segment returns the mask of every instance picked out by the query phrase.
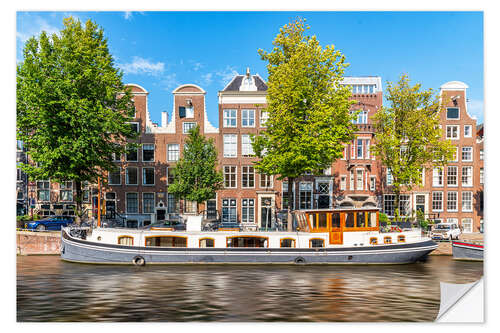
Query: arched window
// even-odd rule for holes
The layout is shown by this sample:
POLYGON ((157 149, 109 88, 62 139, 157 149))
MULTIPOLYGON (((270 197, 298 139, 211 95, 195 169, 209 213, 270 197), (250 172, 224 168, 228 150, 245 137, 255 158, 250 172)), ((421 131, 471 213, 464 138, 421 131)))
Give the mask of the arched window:
POLYGON ((295 239, 289 238, 284 238, 280 240, 280 247, 285 248, 294 248, 296 247, 296 243, 295 239))
POLYGON ((316 238, 313 238, 312 240, 311 238, 309 242, 310 248, 320 248, 324 247, 324 240, 322 239, 316 238))
POLYGON ((123 245, 127 245, 132 246, 133 244, 133 237, 129 236, 119 236, 118 239, 118 244, 123 245))
POLYGON ((214 247, 214 239, 212 238, 203 238, 199 240, 199 247, 201 248, 214 247))

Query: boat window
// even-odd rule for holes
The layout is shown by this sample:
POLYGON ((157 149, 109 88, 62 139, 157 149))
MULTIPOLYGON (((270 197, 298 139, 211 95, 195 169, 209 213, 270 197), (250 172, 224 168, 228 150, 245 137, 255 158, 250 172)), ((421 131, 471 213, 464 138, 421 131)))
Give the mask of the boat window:
POLYGON ((324 241, 325 240, 316 238, 314 239, 310 239, 310 248, 320 248, 324 247, 324 241))
POLYGON ((150 237, 146 237, 146 246, 157 247, 187 247, 187 239, 186 237, 174 236, 154 236, 150 237))
POLYGON ((365 212, 357 212, 356 215, 356 227, 359 228, 364 228, 366 223, 365 214, 365 212))
POLYGON ((369 227, 373 227, 373 228, 377 227, 377 213, 375 212, 369 212, 369 219, 368 224, 369 222, 369 227))
POLYGON ((283 239, 281 239, 280 243, 280 247, 289 248, 295 248, 295 239, 287 238, 283 239))
POLYGON ((319 213, 318 216, 318 224, 317 228, 327 228, 327 214, 325 213, 319 213))
POLYGON ((377 245, 378 243, 378 241, 376 237, 371 237, 370 240, 370 245, 377 245))
POLYGON ((399 235, 398 238, 398 242, 403 243, 401 242, 405 242, 405 235, 399 235))
POLYGON ((387 244, 391 244, 392 242, 392 238, 390 236, 386 236, 385 238, 384 236, 384 243, 387 244))
POLYGON ((118 239, 118 244, 123 245, 133 245, 133 237, 129 236, 119 236, 118 239))
POLYGON ((210 247, 214 247, 214 239, 210 238, 204 238, 199 240, 199 247, 202 248, 210 247))
POLYGON ((345 227, 348 228, 353 228, 354 226, 354 214, 352 213, 345 213, 345 227))
POLYGON ((268 242, 267 237, 251 236, 237 236, 235 237, 227 237, 227 247, 250 247, 255 248, 268 247, 268 242))
POLYGON ((331 222, 332 228, 340 228, 340 213, 332 213, 331 222))

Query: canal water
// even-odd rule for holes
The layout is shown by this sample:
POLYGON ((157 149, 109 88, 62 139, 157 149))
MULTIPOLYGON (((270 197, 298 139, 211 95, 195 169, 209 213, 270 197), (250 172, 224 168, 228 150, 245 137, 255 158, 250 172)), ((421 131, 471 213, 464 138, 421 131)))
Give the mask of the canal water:
POLYGON ((469 283, 478 280, 483 274, 483 263, 454 261, 448 256, 430 256, 427 262, 408 265, 360 266, 281 266, 243 265, 237 266, 213 265, 149 266, 141 267, 88 265, 64 262, 57 256, 17 256, 17 320, 23 322, 41 321, 62 322, 84 321, 88 322, 107 321, 230 321, 234 322, 261 321, 351 321, 358 322, 403 321, 433 321, 438 314, 440 299, 440 282, 457 283, 469 283))

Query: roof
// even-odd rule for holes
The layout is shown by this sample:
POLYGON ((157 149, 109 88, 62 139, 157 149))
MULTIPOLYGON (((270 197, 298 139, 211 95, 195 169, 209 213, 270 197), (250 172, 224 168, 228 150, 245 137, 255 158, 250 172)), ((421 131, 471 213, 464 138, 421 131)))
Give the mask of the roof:
POLYGON ((441 86, 440 88, 443 90, 464 90, 468 88, 467 84, 464 83, 460 81, 449 81, 441 86))
MULTIPOLYGON (((240 91, 240 86, 241 88, 242 81, 245 76, 246 75, 236 75, 230 82, 222 91, 224 92, 231 91, 240 91)), ((251 75, 255 84, 257 91, 267 91, 268 88, 267 85, 261 77, 257 74, 255 75, 251 75)))

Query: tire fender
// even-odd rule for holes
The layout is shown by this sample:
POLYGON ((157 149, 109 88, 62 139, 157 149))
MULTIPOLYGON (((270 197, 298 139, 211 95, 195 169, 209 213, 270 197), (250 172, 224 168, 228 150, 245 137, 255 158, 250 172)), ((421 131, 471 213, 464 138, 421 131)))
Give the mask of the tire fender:
POLYGON ((145 266, 146 262, 144 258, 141 256, 136 256, 132 259, 132 263, 136 266, 145 266))

